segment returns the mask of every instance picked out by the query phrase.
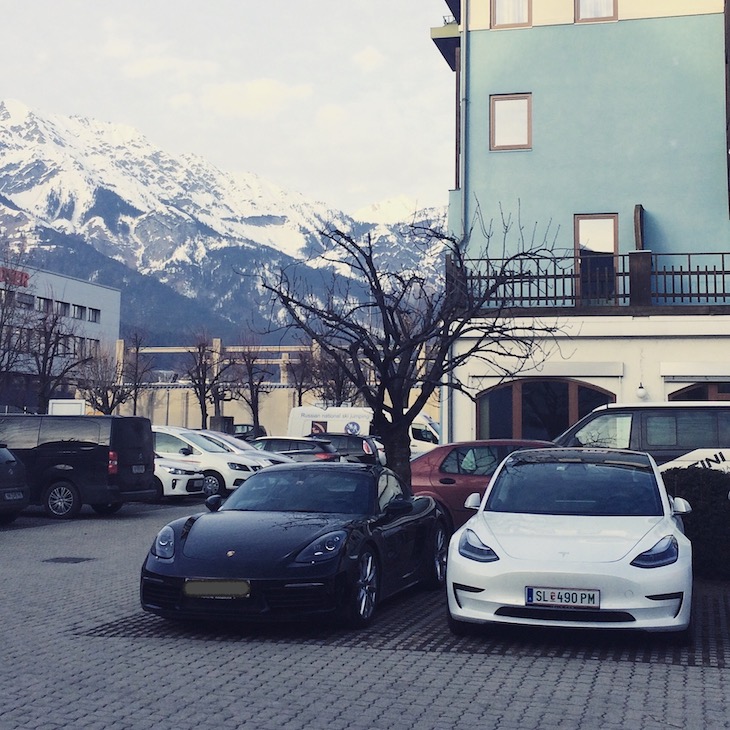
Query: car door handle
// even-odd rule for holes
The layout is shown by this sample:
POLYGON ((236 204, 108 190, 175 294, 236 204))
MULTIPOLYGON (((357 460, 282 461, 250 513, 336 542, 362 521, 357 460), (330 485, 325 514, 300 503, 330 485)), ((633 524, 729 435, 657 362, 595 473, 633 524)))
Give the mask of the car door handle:
POLYGON ((448 485, 456 483, 455 479, 451 478, 443 478, 439 480, 439 483, 448 485))

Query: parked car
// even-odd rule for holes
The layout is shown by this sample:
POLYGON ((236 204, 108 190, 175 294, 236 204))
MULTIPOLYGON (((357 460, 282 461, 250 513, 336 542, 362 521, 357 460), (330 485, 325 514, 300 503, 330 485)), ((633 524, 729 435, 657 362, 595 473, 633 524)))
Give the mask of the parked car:
POLYGON ((26 479, 25 467, 5 445, 0 443, 0 524, 10 524, 30 502, 30 491, 26 479))
POLYGON ((243 454, 234 453, 213 442, 198 431, 181 427, 152 425, 155 452, 164 457, 187 463, 192 468, 203 472, 204 476, 203 492, 208 496, 215 494, 227 494, 238 487, 255 472, 263 467, 259 459, 247 457, 243 454))
POLYGON ((258 437, 267 435, 266 429, 262 426, 255 427, 253 424, 234 424, 234 430, 232 435, 236 438, 241 440, 250 441, 258 437))
POLYGON ((258 438, 251 442, 256 449, 267 452, 274 452, 282 454, 300 462, 317 462, 340 461, 340 456, 336 449, 329 440, 317 438, 300 438, 267 436, 258 438))
POLYGON ((331 443, 344 461, 386 465, 384 446, 375 437, 367 435, 353 435, 345 433, 337 433, 327 432, 316 435, 312 434, 311 438, 320 438, 325 439, 331 443))
POLYGON ((200 432, 208 438, 228 450, 234 453, 240 453, 252 458, 260 460, 262 466, 268 466, 274 463, 290 463, 294 460, 282 454, 274 452, 267 452, 263 453, 247 441, 239 439, 229 434, 213 430, 201 429, 200 432))
POLYGON ((155 498, 154 473, 154 453, 150 421, 146 418, 130 416, 12 415, 0 415, 0 438, 24 464, 30 491, 31 504, 41 504, 49 516, 56 518, 70 518, 77 515, 83 504, 89 504, 98 514, 111 514, 119 510, 125 501, 150 501, 155 498))
POLYGON ((482 500, 476 492, 467 499, 467 505, 478 512, 451 537, 447 566, 448 620, 453 633, 464 633, 474 624, 504 623, 543 626, 683 631, 690 625, 692 594, 692 548, 681 527, 681 516, 692 511, 685 499, 669 497, 654 459, 646 453, 605 449, 556 448, 515 452, 502 463, 482 500))
POLYGON ((441 445, 411 461, 412 490, 416 494, 426 494, 436 499, 448 517, 452 531, 466 522, 472 515, 472 511, 465 508, 464 503, 470 493, 479 492, 480 496, 484 493, 490 478, 504 458, 518 449, 529 448, 554 447, 553 443, 548 441, 503 439, 499 440, 479 440, 441 445))
POLYGON ((165 618, 193 620, 280 620, 336 614, 354 628, 370 624, 380 601, 418 583, 434 588, 443 586, 447 539, 444 521, 433 499, 414 496, 392 471, 378 465, 313 463, 277 465, 259 471, 224 502, 218 495, 205 500, 210 512, 175 520, 160 530, 143 565, 141 575, 141 608, 165 618))
POLYGON ((205 477, 202 471, 184 462, 161 457, 156 455, 155 459, 154 476, 156 495, 158 501, 166 497, 178 497, 204 493, 205 477))

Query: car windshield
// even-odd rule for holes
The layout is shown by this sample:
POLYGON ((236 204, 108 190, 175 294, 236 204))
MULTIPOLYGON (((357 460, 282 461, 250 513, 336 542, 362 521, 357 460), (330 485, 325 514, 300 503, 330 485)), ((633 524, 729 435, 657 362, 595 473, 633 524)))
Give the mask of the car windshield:
POLYGON ((653 472, 649 468, 618 464, 550 461, 535 463, 517 461, 506 465, 494 483, 485 506, 485 511, 556 515, 617 516, 658 516, 663 514, 661 499, 653 472))
POLYGON ((318 470, 287 469, 278 471, 268 470, 258 472, 246 480, 226 501, 220 510, 236 510, 327 513, 348 514, 369 514, 372 510, 374 487, 371 477, 363 473, 324 473, 318 470))
POLYGON ((183 433, 184 438, 195 445, 203 451, 217 453, 227 453, 230 451, 219 444, 214 442, 202 434, 191 431, 183 433))

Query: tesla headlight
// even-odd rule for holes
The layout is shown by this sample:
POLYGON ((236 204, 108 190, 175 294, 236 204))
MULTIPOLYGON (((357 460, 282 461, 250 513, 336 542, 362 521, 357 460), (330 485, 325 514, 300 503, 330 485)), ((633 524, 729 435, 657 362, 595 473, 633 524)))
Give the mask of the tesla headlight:
POLYGON ((637 556, 631 563, 631 565, 642 568, 654 568, 669 565, 677 561, 678 557, 678 544, 676 538, 670 535, 663 538, 650 549, 637 556))
POLYGON ((170 559, 174 556, 175 542, 174 530, 168 525, 161 529, 156 538, 152 548, 152 553, 159 558, 170 559))
POLYGON ((333 531, 318 538, 298 554, 296 562, 316 563, 325 561, 337 556, 340 554, 345 544, 347 536, 347 532, 343 530, 333 531))
POLYGON ((228 467, 233 470, 244 471, 251 471, 251 469, 248 465, 237 462, 229 462, 228 467))
POLYGON ((458 548, 459 554, 466 558, 481 562, 493 562, 500 559, 493 550, 482 542, 475 532, 470 529, 465 529, 460 538, 458 548))

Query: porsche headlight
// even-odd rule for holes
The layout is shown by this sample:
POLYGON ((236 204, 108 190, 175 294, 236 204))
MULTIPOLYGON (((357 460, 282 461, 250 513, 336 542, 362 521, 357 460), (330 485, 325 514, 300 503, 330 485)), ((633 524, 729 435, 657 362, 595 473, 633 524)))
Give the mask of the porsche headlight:
POLYGON ((173 529, 169 525, 162 528, 155 539, 152 549, 152 553, 159 558, 166 559, 170 559, 174 556, 175 542, 175 538, 173 529))
POLYGON ((332 559, 340 554, 345 544, 347 536, 347 532, 343 530, 338 530, 319 537, 298 554, 295 562, 317 563, 332 559))
POLYGON ((493 550, 482 542, 475 532, 470 529, 465 529, 460 538, 458 548, 459 554, 466 558, 480 562, 493 562, 500 559, 493 550))
POLYGON ((679 553, 677 539, 673 536, 669 535, 664 537, 650 549, 637 556, 631 563, 632 566, 643 568, 654 568, 669 565, 677 561, 679 553))

